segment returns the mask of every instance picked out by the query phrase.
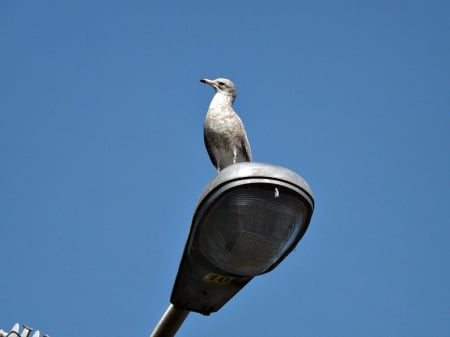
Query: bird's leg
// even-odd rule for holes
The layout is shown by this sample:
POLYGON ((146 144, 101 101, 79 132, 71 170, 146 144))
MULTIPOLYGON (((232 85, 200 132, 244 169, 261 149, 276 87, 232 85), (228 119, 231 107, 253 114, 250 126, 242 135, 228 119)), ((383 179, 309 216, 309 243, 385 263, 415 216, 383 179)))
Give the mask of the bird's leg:
POLYGON ((235 148, 233 150, 233 164, 236 164, 237 156, 237 152, 235 148))

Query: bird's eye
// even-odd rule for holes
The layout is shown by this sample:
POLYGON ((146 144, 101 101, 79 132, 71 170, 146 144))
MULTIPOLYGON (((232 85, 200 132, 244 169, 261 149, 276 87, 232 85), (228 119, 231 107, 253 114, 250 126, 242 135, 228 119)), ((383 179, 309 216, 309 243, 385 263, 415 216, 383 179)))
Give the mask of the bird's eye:
POLYGON ((225 83, 223 82, 218 82, 219 86, 225 86, 225 83))

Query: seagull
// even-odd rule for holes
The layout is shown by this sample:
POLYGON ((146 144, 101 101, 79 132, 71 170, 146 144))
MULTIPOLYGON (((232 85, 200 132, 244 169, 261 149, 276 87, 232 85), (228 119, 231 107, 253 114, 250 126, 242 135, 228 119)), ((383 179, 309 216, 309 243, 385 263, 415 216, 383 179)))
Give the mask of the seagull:
POLYGON ((204 122, 204 140, 207 151, 212 162, 218 172, 222 169, 238 162, 250 162, 252 158, 251 150, 244 126, 240 118, 233 109, 232 105, 236 97, 236 90, 233 82, 228 79, 222 78, 218 78, 214 80, 202 79, 200 81, 213 87, 215 94, 210 103, 204 122))

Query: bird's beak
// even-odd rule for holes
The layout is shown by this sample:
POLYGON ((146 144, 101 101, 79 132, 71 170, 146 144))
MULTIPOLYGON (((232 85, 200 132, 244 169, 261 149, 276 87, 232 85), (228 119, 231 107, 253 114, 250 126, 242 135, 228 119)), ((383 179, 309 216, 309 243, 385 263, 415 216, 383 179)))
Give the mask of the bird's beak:
POLYGON ((201 79, 200 82, 213 86, 214 86, 214 81, 207 79, 201 79))

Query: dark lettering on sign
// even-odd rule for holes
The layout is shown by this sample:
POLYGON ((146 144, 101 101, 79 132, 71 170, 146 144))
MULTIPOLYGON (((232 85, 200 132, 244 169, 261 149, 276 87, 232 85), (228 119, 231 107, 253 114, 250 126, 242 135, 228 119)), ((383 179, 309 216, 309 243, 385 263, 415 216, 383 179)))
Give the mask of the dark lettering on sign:
POLYGON ((203 279, 204 281, 216 284, 223 285, 227 284, 233 280, 235 278, 230 276, 213 273, 207 273, 209 274, 205 275, 203 279))

